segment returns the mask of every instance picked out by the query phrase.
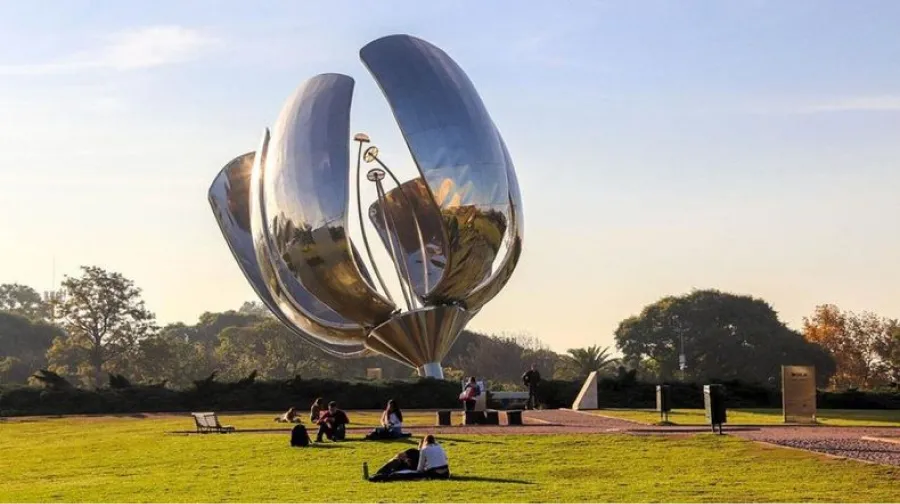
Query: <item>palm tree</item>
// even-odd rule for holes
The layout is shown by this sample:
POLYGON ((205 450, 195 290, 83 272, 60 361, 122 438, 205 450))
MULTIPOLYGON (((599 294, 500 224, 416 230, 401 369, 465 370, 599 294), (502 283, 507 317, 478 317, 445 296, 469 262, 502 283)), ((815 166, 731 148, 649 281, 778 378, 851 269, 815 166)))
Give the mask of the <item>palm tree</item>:
POLYGON ((593 371, 601 371, 619 363, 620 359, 612 357, 609 347, 602 348, 598 345, 593 345, 585 348, 576 348, 567 350, 567 358, 577 371, 580 377, 586 376, 593 371))

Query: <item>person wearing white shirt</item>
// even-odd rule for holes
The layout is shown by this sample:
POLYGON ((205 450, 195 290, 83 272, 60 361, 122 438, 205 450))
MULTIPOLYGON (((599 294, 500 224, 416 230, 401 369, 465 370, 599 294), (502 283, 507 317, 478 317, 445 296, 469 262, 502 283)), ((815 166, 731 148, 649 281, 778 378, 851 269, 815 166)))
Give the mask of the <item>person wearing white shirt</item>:
POLYGON ((388 435, 390 437, 399 437, 402 433, 402 423, 403 421, 402 412, 393 399, 389 400, 381 418, 381 425, 388 435))
POLYGON ((445 450, 438 444, 437 444, 433 435, 427 435, 420 445, 420 450, 417 471, 424 474, 425 478, 446 479, 450 478, 450 473, 448 460, 445 450))

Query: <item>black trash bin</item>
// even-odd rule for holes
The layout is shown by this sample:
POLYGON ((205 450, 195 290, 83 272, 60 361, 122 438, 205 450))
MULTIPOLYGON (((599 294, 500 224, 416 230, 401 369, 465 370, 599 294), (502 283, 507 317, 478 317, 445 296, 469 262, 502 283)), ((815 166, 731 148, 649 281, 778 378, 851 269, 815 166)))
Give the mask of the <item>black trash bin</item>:
POLYGON ((511 426, 516 425, 523 425, 522 416, 522 410, 511 410, 506 412, 507 418, 507 424, 511 426))
POLYGON ((451 410, 441 410, 437 412, 438 424, 440 426, 451 426, 451 410))
POLYGON ((485 411, 464 411, 464 425, 480 425, 485 423, 485 411))
POLYGON ((656 385, 656 404, 657 410, 660 414, 661 421, 668 421, 668 416, 671 409, 671 394, 669 385, 656 385))
POLYGON ((719 429, 719 434, 722 434, 722 425, 727 422, 724 386, 718 384, 704 385, 704 400, 706 419, 712 427, 714 433, 718 424, 719 429))

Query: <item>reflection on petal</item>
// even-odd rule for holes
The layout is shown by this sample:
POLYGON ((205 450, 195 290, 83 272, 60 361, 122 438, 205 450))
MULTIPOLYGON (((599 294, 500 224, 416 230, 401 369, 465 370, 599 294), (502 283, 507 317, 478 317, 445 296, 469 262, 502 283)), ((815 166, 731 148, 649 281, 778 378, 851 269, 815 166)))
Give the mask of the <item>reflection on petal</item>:
POLYGON ((524 219, 523 204, 517 177, 511 159, 504 143, 502 144, 503 149, 508 161, 508 177, 510 192, 510 204, 512 215, 512 219, 509 231, 511 241, 507 254, 495 273, 466 299, 465 304, 469 310, 476 312, 500 292, 512 275, 520 258, 523 244, 524 232, 524 219))
POLYGON ((251 152, 238 157, 227 164, 218 175, 211 186, 208 194, 211 207, 225 239, 241 270, 260 299, 279 321, 300 338, 330 354, 342 357, 359 357, 372 353, 360 345, 350 346, 332 346, 317 339, 314 334, 309 334, 298 328, 282 310, 271 295, 262 277, 251 235, 250 211, 249 204, 252 168, 255 154, 251 152))
MULTIPOLYGON (((445 245, 441 217, 424 182, 420 177, 406 182, 385 194, 385 204, 396 228, 394 234, 399 242, 401 252, 411 279, 413 290, 421 300, 442 277, 445 266, 445 245)), ((369 212, 370 219, 386 247, 390 248, 388 236, 384 227, 384 218, 381 202, 376 200, 371 206, 369 212)))
POLYGON ((265 198, 264 187, 266 160, 270 134, 267 130, 253 165, 250 187, 250 201, 249 206, 252 237, 257 260, 263 280, 277 306, 291 322, 305 332, 313 335, 320 340, 331 345, 359 345, 365 341, 366 332, 363 327, 343 318, 311 295, 284 267, 274 255, 268 228, 265 224, 267 220, 266 209, 262 202, 265 198), (326 322, 322 319, 327 315, 332 319, 326 322), (331 312, 321 311, 321 306, 331 312), (341 322, 333 322, 336 317, 341 322))
POLYGON ((372 328, 388 319, 396 307, 373 288, 366 278, 363 263, 357 261, 347 231, 349 183, 349 129, 350 107, 354 82, 350 77, 338 74, 325 74, 311 78, 288 99, 274 128, 265 167, 263 186, 266 222, 272 241, 273 260, 287 269, 300 284, 317 298, 343 316, 372 328))
POLYGON ((373 41, 360 51, 361 58, 379 84, 391 107, 416 164, 441 210, 447 240, 447 271, 428 299, 431 304, 461 301, 489 277, 510 217, 507 159, 503 152, 502 141, 481 100, 465 73, 446 53, 425 41, 404 35, 393 35, 373 41))

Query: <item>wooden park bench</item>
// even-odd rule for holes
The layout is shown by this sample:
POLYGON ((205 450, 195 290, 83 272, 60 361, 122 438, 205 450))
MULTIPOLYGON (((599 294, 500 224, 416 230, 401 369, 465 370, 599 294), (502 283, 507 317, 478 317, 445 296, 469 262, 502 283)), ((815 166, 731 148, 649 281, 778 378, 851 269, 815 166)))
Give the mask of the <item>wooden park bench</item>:
POLYGON ((191 413, 195 420, 196 428, 198 433, 226 433, 235 431, 235 427, 231 426, 225 426, 221 425, 215 412, 203 412, 201 413, 191 413))

